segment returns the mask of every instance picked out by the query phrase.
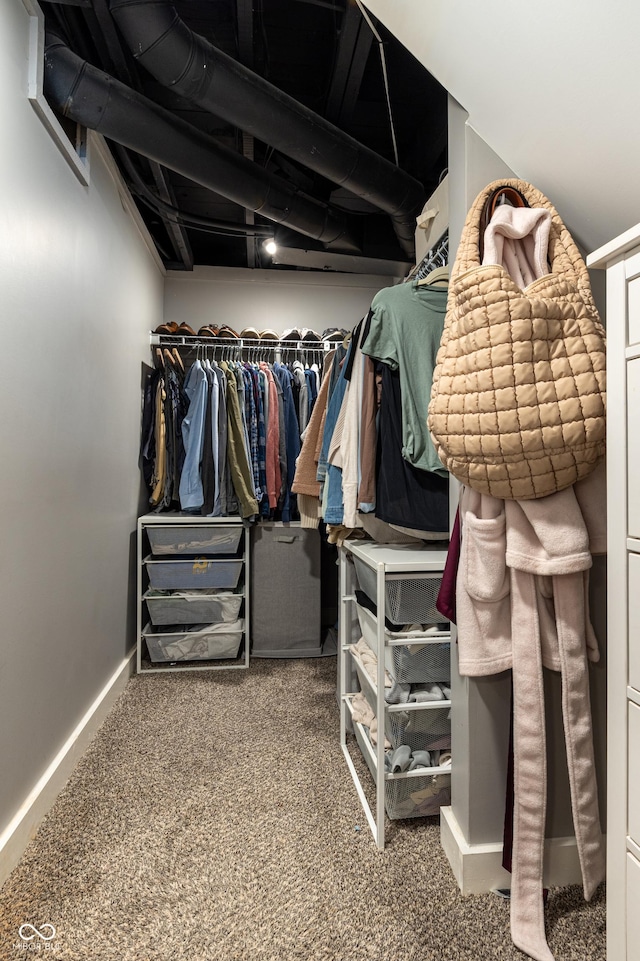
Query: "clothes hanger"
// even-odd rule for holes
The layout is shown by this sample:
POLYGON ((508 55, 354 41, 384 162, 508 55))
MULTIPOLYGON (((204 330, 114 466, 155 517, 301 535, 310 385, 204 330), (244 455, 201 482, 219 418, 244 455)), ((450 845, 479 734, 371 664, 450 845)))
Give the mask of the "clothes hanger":
POLYGON ((449 265, 444 265, 442 266, 438 266, 429 272, 426 277, 421 279, 417 282, 417 286, 448 286, 450 271, 449 265))
POLYGON ((177 348, 175 346, 171 352, 176 364, 181 370, 184 375, 185 372, 185 366, 183 361, 177 348))

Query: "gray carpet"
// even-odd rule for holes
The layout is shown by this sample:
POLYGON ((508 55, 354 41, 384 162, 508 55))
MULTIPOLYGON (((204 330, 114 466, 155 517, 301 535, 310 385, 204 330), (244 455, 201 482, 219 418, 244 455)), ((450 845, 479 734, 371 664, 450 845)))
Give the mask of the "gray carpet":
MULTIPOLYGON (((383 854, 376 850, 339 748, 334 658, 299 661, 253 661, 249 671, 134 677, 0 894, 0 958, 12 960, 28 953, 15 948, 20 923, 53 924, 58 929, 51 948, 37 956, 80 961, 432 961, 523 958, 509 940, 509 904, 492 895, 462 899, 440 848, 437 818, 388 822, 388 846, 383 854)), ((553 892, 547 910, 549 941, 558 961, 604 959, 604 893, 586 906, 578 888, 553 892)))

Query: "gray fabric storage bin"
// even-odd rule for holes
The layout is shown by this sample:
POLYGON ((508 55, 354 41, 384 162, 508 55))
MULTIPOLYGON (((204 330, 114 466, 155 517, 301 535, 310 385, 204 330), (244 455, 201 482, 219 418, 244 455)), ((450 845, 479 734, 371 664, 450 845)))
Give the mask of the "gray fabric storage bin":
POLYGON ((289 657, 320 656, 322 652, 321 631, 320 531, 301 528, 299 522, 283 523, 260 523, 252 530, 251 569, 251 657, 289 657))

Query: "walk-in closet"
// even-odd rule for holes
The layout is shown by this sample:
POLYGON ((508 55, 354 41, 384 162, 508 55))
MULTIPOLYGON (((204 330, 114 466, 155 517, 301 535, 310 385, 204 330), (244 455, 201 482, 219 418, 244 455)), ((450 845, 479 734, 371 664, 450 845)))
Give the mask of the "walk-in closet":
POLYGON ((640 535, 636 498, 640 207, 637 37, 640 11, 625 1, 614 16, 544 1, 536 8, 537 40, 527 10, 414 0, 6 0, 0 14, 1 168, 5 186, 0 233, 4 363, 0 685, 0 961, 35 953, 73 960, 435 961, 532 958, 536 961, 640 961, 640 665, 636 592, 640 535))

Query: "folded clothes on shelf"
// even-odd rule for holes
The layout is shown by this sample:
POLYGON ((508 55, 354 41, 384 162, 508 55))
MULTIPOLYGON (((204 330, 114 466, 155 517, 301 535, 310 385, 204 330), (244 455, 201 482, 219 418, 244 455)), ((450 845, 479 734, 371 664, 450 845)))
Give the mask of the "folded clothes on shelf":
MULTIPOLYGON (((375 747, 377 744, 377 736, 378 726, 377 719, 365 696, 360 692, 351 699, 353 722, 362 724, 368 731, 369 739, 375 747)), ((390 749, 392 745, 385 735, 385 749, 390 749)))
POLYGON ((396 774, 410 771, 421 768, 429 768, 437 765, 437 759, 433 758, 430 752, 425 750, 416 750, 412 751, 410 747, 406 745, 402 745, 392 751, 387 751, 385 755, 385 769, 390 773, 396 774))
POLYGON ((450 688, 446 685, 434 682, 408 684, 395 681, 385 697, 386 703, 393 704, 424 703, 429 701, 448 700, 450 696, 450 688))
MULTIPOLYGON (((363 638, 360 638, 358 642, 352 646, 352 650, 356 658, 372 681, 375 686, 377 683, 377 657, 363 638)), ((386 670, 385 672, 385 689, 391 689, 393 685, 393 680, 386 670)))

